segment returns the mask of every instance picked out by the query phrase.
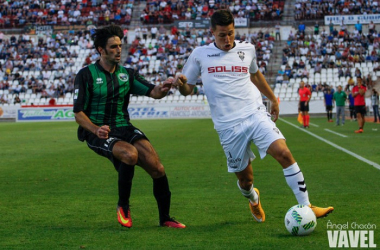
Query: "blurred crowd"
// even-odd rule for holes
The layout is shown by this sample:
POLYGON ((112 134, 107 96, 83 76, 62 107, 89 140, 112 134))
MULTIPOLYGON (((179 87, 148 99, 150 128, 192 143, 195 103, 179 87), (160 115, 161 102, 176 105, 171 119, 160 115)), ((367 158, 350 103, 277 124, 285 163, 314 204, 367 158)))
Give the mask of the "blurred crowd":
POLYGON ((123 24, 129 24, 131 20, 134 0, 124 1, 110 0, 106 1, 96 0, 62 0, 44 1, 34 0, 18 1, 0 0, 0 28, 24 27, 26 24, 41 25, 104 25, 112 23, 123 24))
MULTIPOLYGON (((0 28, 7 28, 22 27, 29 24, 38 25, 106 25, 111 23, 127 25, 131 23, 134 6, 140 3, 133 0, 66 0, 44 1, 34 0, 20 1, 0 0, 0 28)), ((147 0, 145 7, 142 12, 137 14, 142 22, 146 24, 157 24, 172 23, 176 20, 192 20, 211 17, 215 9, 228 8, 234 13, 235 17, 245 17, 255 21, 262 20, 280 20, 282 17, 285 0, 264 0, 260 1, 254 0, 189 0, 182 1, 174 0, 169 1, 159 0, 147 0)))
MULTIPOLYGON (((298 30, 295 34, 290 32, 286 45, 283 49, 282 63, 283 65, 278 77, 277 82, 282 83, 289 83, 290 79, 297 78, 315 79, 315 76, 327 71, 332 72, 334 77, 345 78, 361 78, 370 88, 373 84, 373 78, 380 69, 380 40, 379 35, 375 28, 370 30, 365 35, 362 31, 362 27, 357 26, 350 32, 343 23, 339 30, 333 27, 329 30, 321 29, 323 30, 315 29, 313 34, 305 34, 304 24, 300 23, 298 30)), ((321 90, 320 86, 312 90, 321 90)))
POLYGON ((42 35, 33 39, 27 33, 19 35, 12 35, 6 39, 0 30, 0 90, 7 90, 10 94, 29 93, 39 94, 42 97, 62 97, 67 93, 72 93, 74 86, 74 77, 78 69, 93 62, 98 59, 98 55, 93 48, 93 44, 90 38, 90 31, 59 31, 50 35, 42 35))
POLYGON ((296 0, 295 7, 295 20, 318 19, 322 19, 326 15, 355 15, 376 14, 380 14, 380 5, 378 0, 360 0, 356 1, 348 0, 296 0))

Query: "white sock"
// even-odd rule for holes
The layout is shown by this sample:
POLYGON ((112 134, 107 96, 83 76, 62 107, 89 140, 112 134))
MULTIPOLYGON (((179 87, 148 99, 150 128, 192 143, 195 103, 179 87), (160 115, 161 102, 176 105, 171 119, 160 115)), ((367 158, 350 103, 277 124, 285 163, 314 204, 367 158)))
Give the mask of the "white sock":
POLYGON ((253 184, 248 192, 247 190, 241 188, 239 184, 239 179, 237 182, 237 185, 243 195, 244 196, 254 203, 258 203, 258 196, 256 192, 254 191, 253 184))
POLYGON ((303 175, 297 163, 295 163, 283 170, 286 181, 288 185, 292 190, 299 204, 305 205, 309 205, 310 204, 309 200, 308 193, 303 175))

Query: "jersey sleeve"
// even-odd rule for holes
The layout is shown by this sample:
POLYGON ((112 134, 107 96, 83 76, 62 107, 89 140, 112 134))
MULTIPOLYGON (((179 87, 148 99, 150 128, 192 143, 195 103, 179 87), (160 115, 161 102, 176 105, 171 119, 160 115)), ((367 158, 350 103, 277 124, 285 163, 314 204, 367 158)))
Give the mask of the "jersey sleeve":
POLYGON ((254 45, 253 48, 253 52, 252 59, 249 71, 251 74, 255 74, 258 70, 257 60, 256 55, 256 51, 254 45))
POLYGON ((190 55, 183 68, 182 73, 183 74, 185 75, 187 79, 187 83, 191 85, 195 85, 200 75, 201 69, 201 67, 199 61, 196 56, 197 52, 197 49, 195 49, 190 55))
POLYGON ((87 103, 89 93, 89 89, 90 84, 92 81, 92 77, 88 67, 84 67, 86 68, 81 69, 76 76, 74 82, 74 94, 73 98, 74 103, 73 110, 76 113, 82 111, 84 111, 87 103))
POLYGON ((130 76, 132 76, 131 87, 131 94, 140 95, 149 96, 155 85, 146 80, 145 78, 138 74, 138 72, 132 69, 130 69, 128 68, 127 70, 130 76))
POLYGON ((357 86, 354 86, 352 90, 352 94, 356 94, 354 93, 358 92, 358 90, 357 86))

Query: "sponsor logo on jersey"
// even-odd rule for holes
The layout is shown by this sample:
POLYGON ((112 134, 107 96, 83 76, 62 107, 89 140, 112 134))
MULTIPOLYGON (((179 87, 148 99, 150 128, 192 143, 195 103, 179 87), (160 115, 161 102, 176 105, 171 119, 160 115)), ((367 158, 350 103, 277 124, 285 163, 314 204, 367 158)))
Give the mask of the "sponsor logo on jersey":
POLYGON ((208 73, 228 72, 235 72, 248 73, 248 67, 240 66, 217 66, 215 67, 209 67, 208 69, 208 73))
POLYGON ((216 54, 206 55, 209 57, 220 57, 220 53, 216 54))
POLYGON ((102 77, 101 79, 100 77, 96 79, 96 84, 103 84, 104 83, 102 77))
POLYGON ((238 51, 237 54, 238 54, 240 59, 243 61, 245 57, 245 53, 242 51, 238 51))
POLYGON ((78 97, 79 93, 79 89, 75 89, 74 94, 73 100, 74 99, 75 101, 78 97))
POLYGON ((125 81, 124 82, 129 80, 129 76, 128 75, 124 73, 120 73, 119 75, 118 73, 118 77, 121 81, 125 81))

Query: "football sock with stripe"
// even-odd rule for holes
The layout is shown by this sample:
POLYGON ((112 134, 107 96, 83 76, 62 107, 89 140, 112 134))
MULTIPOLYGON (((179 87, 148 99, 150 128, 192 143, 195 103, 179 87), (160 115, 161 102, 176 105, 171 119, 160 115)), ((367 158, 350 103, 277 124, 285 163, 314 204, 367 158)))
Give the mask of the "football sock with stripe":
POLYGON ((243 196, 244 196, 254 203, 258 204, 258 196, 256 192, 254 191, 253 184, 250 189, 251 190, 246 190, 241 188, 239 183, 239 179, 237 182, 237 185, 241 192, 243 196))
POLYGON ((295 163, 283 170, 286 181, 288 185, 292 190, 299 204, 305 205, 309 205, 310 204, 305 182, 302 172, 299 167, 297 163, 295 163))

